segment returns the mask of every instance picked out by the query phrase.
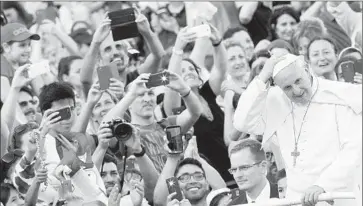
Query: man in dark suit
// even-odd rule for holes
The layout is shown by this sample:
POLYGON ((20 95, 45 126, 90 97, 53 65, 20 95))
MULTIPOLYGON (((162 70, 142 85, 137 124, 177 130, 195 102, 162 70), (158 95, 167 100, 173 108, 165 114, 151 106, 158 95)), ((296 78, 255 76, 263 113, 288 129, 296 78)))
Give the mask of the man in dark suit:
POLYGON ((268 169, 265 153, 261 145, 258 141, 251 139, 245 139, 231 145, 230 144, 229 152, 231 167, 229 171, 233 176, 238 186, 238 191, 233 191, 236 195, 232 195, 233 198, 229 205, 233 205, 267 201, 271 198, 279 198, 278 189, 275 184, 271 184, 266 177, 268 169))

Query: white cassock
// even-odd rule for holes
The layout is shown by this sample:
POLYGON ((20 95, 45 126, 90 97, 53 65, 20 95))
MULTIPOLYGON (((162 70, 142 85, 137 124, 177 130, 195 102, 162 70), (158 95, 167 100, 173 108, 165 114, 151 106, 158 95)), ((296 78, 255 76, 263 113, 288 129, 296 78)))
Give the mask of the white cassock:
MULTIPOLYGON (((304 124, 300 129, 307 106, 294 105, 279 87, 268 87, 259 78, 254 79, 242 95, 235 113, 234 120, 234 127, 242 132, 258 135, 263 135, 263 144, 272 143, 278 145, 286 167, 287 177, 287 191, 286 198, 301 198, 305 190, 314 185, 320 186, 327 192, 354 192, 357 185, 355 176, 359 168, 362 151, 361 145, 362 139, 362 85, 356 85, 331 81, 314 77, 313 86, 313 93, 317 90, 306 116, 304 124), (295 168, 293 164, 293 157, 290 153, 294 151, 295 144, 292 111, 294 111, 296 130, 296 138, 301 128, 301 133, 298 143, 298 150, 300 154, 297 159, 295 168)), ((355 200, 336 200, 334 205, 351 206, 356 205, 355 200)), ((323 202, 316 205, 329 205, 323 202)))

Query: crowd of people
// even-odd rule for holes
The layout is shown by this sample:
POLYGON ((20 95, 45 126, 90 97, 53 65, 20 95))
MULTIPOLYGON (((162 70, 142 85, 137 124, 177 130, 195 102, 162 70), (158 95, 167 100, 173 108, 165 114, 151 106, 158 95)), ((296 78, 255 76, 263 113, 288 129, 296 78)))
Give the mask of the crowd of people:
POLYGON ((300 199, 303 206, 320 205, 361 206, 362 144, 362 2, 297 2, 293 1, 247 2, 127 2, 123 1, 97 2, 19 2, 3 1, 1 7, 1 163, 0 201, 3 206, 24 205, 190 206, 228 206, 284 199, 300 199), (114 25, 115 20, 109 14, 116 11, 132 9, 130 16, 136 18, 130 24, 114 25), (349 192, 355 195, 355 199, 338 199, 330 201, 319 201, 319 195, 335 192, 349 192), (115 40, 117 36, 132 34, 132 24, 137 28, 137 37, 115 40), (115 68, 117 72, 107 77, 104 68, 115 68), (160 75, 162 84, 155 87, 150 84, 160 75), (207 27, 208 35, 200 32, 201 25, 207 27))

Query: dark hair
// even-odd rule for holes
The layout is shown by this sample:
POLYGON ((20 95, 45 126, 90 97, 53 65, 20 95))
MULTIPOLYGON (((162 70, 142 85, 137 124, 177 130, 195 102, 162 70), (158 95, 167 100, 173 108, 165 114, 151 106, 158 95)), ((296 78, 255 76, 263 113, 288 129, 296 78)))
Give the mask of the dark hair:
POLYGON ((208 206, 218 206, 219 203, 222 198, 230 194, 230 192, 223 192, 217 195, 213 198, 208 206))
POLYGON ((224 33, 223 38, 225 40, 230 38, 236 33, 241 32, 239 31, 244 31, 248 33, 249 35, 249 33, 246 27, 242 26, 240 26, 236 27, 228 28, 226 32, 224 33))
POLYGON ((233 147, 230 151, 229 154, 229 156, 242 150, 243 149, 249 149, 251 153, 255 156, 255 160, 260 161, 266 160, 265 152, 264 151, 262 147, 261 143, 256 140, 252 139, 244 139, 240 141, 235 145, 233 147))
POLYGON ((254 62, 255 61, 259 58, 262 57, 270 58, 271 57, 270 53, 266 50, 261 50, 257 52, 253 54, 253 55, 250 61, 249 62, 250 67, 252 70, 252 65, 254 62))
POLYGON ((198 161, 198 160, 191 158, 186 158, 184 159, 178 163, 178 164, 175 170, 174 175, 175 176, 176 176, 181 168, 186 165, 194 165, 200 168, 203 172, 204 174, 205 172, 205 171, 202 166, 201 162, 198 161))
POLYGON ((10 191, 13 190, 17 191, 15 187, 11 184, 7 183, 1 183, 0 188, 1 193, 0 194, 0 202, 5 206, 7 205, 5 204, 9 201, 10 195, 10 191))
POLYGON ((33 19, 32 15, 28 13, 20 3, 16 1, 2 1, 1 3, 2 10, 4 10, 14 8, 17 12, 19 16, 23 21, 24 23, 27 27, 28 28, 32 25, 33 19))
POLYGON ((28 94, 32 97, 36 95, 35 94, 31 88, 25 86, 21 88, 20 91, 20 92, 24 92, 28 94))
POLYGON ((74 62, 72 61, 79 59, 83 59, 79 56, 68 56, 63 58, 59 61, 58 68, 58 79, 59 81, 63 81, 63 75, 69 75, 70 67, 70 65, 74 62))
POLYGON ((109 154, 106 153, 104 156, 103 161, 101 166, 101 170, 99 171, 103 172, 103 167, 105 163, 114 163, 116 166, 116 168, 118 164, 117 163, 117 159, 109 154))
POLYGON ((21 147, 22 141, 21 143, 22 136, 26 133, 38 128, 40 126, 35 122, 32 121, 25 124, 22 124, 15 127, 13 131, 10 139, 9 146, 8 150, 10 151, 16 149, 20 149, 21 147))
POLYGON ((276 26, 278 18, 281 16, 285 14, 289 15, 296 20, 297 24, 300 20, 299 19, 299 15, 292 7, 288 6, 283 6, 274 10, 273 11, 268 23, 269 29, 269 39, 273 41, 273 40, 278 39, 277 34, 276 36, 275 29, 272 25, 276 26))
POLYGON ((309 51, 312 44, 316 41, 323 40, 328 42, 333 45, 333 47, 335 54, 338 54, 338 51, 336 43, 334 39, 329 35, 323 35, 321 36, 317 36, 312 39, 308 45, 307 49, 307 53, 306 56, 309 61, 309 59, 310 51, 309 51))
POLYGON ((282 169, 278 171, 277 176, 277 181, 282 180, 280 179, 286 178, 286 173, 285 169, 282 169))
POLYGON ((183 60, 182 58, 182 61, 186 61, 193 65, 193 66, 196 71, 198 75, 199 80, 203 83, 204 83, 203 80, 202 80, 200 75, 201 69, 192 59, 188 58, 184 58, 183 60))
POLYGON ((42 113, 51 108, 53 102, 66 99, 72 99, 74 103, 74 107, 75 105, 75 95, 72 87, 69 83, 61 82, 55 82, 50 84, 43 87, 39 96, 39 106, 42 113))
POLYGON ((252 68, 252 65, 257 59, 262 57, 269 58, 271 57, 270 53, 266 50, 262 50, 260 51, 259 51, 252 56, 252 58, 249 63, 251 69, 250 73, 249 82, 250 84, 257 75, 257 71, 256 68, 252 68))

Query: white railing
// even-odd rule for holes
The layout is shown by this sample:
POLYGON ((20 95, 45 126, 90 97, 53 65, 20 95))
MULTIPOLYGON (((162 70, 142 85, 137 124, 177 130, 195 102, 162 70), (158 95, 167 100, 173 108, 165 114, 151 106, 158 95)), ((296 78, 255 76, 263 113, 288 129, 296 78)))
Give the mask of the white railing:
MULTIPOLYGON (((255 203, 244 204, 235 206, 286 206, 302 204, 301 201, 301 199, 295 199, 271 199, 267 201, 263 202, 255 203)), ((355 199, 355 197, 354 193, 346 192, 338 192, 336 193, 325 193, 320 195, 318 199, 320 203, 320 201, 331 201, 335 199, 355 199)))

